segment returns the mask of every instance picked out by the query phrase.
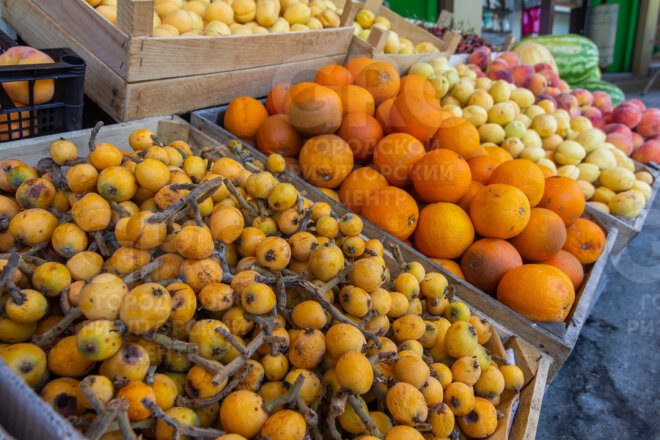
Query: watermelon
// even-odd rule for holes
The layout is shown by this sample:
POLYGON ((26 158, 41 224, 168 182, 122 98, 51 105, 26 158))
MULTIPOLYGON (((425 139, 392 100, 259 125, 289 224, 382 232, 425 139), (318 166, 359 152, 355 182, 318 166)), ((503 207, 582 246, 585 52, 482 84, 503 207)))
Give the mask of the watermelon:
POLYGON ((577 84, 594 79, 593 75, 599 64, 599 53, 598 48, 594 42, 583 36, 572 34, 566 35, 549 35, 526 38, 520 43, 529 42, 534 42, 545 46, 552 55, 556 63, 560 78, 571 84, 577 84))
POLYGON ((583 88, 591 92, 598 91, 603 91, 609 94, 612 99, 613 106, 617 105, 625 100, 624 94, 622 90, 614 84, 603 81, 590 81, 583 83, 572 86, 573 89, 579 88, 583 88))

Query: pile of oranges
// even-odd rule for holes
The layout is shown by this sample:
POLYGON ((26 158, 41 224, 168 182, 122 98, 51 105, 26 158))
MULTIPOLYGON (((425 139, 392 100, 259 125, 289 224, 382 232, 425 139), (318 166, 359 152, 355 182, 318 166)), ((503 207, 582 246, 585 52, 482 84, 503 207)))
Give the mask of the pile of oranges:
POLYGON ((521 369, 500 358, 490 356, 484 345, 496 337, 487 321, 471 314, 467 306, 450 298, 447 279, 441 273, 426 273, 421 263, 402 261, 391 275, 380 240, 362 238, 362 219, 353 213, 338 218, 325 202, 310 203, 295 187, 276 178, 286 168, 283 156, 271 155, 266 164, 253 161, 238 142, 228 145, 239 161, 211 149, 196 156, 183 140, 164 146, 149 130, 137 130, 129 136, 130 153, 92 139, 89 157, 78 157, 76 145, 63 139, 52 143, 49 156, 33 167, 13 158, 0 162, 0 242, 3 298, 0 319, 0 355, 12 370, 34 388, 52 408, 93 439, 182 438, 301 440, 357 436, 363 440, 440 439, 463 434, 481 439, 495 432, 500 416, 495 406, 514 396, 527 383, 521 369))
POLYGON ((253 98, 242 97, 230 102, 224 117, 224 127, 236 136, 254 142, 263 153, 283 153, 289 169, 379 227, 412 246, 444 267, 533 321, 563 321, 568 316, 584 276, 584 266, 594 263, 605 249, 606 236, 602 229, 589 219, 581 218, 585 207, 585 197, 581 185, 568 177, 555 175, 552 169, 525 159, 514 159, 506 149, 492 144, 481 144, 480 131, 470 122, 441 107, 435 87, 425 76, 411 74, 401 77, 391 65, 366 58, 355 58, 344 66, 330 65, 318 70, 314 82, 276 85, 268 95, 265 106, 253 98))

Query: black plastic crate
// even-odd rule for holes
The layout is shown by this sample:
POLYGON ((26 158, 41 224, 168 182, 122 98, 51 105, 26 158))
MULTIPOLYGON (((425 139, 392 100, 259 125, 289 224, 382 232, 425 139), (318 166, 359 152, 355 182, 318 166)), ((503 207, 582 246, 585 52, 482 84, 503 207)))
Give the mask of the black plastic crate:
MULTIPOLYGON (((0 142, 28 138, 77 130, 82 129, 83 113, 84 83, 86 62, 69 48, 39 49, 50 56, 56 62, 47 64, 0 66, 0 83, 15 81, 29 81, 29 106, 17 107, 6 92, 0 85, 0 142), (33 93, 35 80, 54 79, 54 96, 48 103, 34 104, 33 93)), ((0 31, 0 54, 17 44, 6 35, 0 31)))

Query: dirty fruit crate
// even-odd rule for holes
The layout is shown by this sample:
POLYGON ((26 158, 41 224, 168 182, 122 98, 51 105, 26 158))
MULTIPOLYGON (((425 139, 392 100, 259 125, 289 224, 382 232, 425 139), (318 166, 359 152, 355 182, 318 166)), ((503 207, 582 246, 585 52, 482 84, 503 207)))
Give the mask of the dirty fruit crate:
MULTIPOLYGON (((500 322, 486 309, 481 309, 469 302, 461 293, 461 287, 450 280, 460 298, 467 303, 474 314, 487 319, 494 330, 493 336, 486 346, 492 354, 507 358, 506 350, 512 350, 515 362, 522 370, 525 384, 518 395, 503 394, 501 403, 497 407, 505 416, 488 440, 534 440, 549 372, 553 359, 512 331, 508 322, 500 322), (517 401, 517 410, 513 409, 517 401)), ((18 438, 46 440, 76 439, 81 440, 85 437, 48 405, 16 375, 6 365, 0 358, 0 418, 0 423, 12 434, 18 438)), ((156 133, 163 143, 168 144, 175 140, 186 140, 195 152, 207 147, 214 151, 238 159, 229 152, 223 140, 211 137, 177 116, 151 118, 103 127, 96 138, 97 142, 109 143, 123 150, 129 150, 127 139, 131 132, 139 128, 148 129, 156 133)), ((0 144, 0 160, 11 158, 19 159, 34 166, 40 158, 48 156, 50 143, 61 137, 57 135, 0 144)), ((61 135, 77 145, 79 156, 86 156, 89 152, 87 147, 91 130, 81 130, 61 135)), ((384 258, 394 278, 400 271, 399 264, 389 250, 389 244, 402 244, 388 235, 383 242, 386 248, 384 258)), ((310 190, 307 183, 290 177, 291 182, 312 201, 330 201, 322 193, 310 190)), ((408 261, 420 261, 427 271, 438 271, 439 267, 421 256, 402 247, 403 257, 408 261)), ((362 232, 365 238, 379 238, 384 232, 366 221, 362 232)), ((349 211, 334 201, 333 208, 340 216, 349 211)))
POLYGON ((589 214, 597 218, 599 222, 609 228, 616 228, 619 232, 615 243, 612 250, 612 255, 618 255, 637 235, 641 230, 651 210, 658 191, 660 190, 660 166, 654 163, 644 164, 634 161, 635 167, 635 172, 643 171, 647 171, 653 176, 652 193, 650 198, 646 203, 644 208, 637 217, 633 218, 612 215, 601 210, 587 203, 586 210, 589 214))
MULTIPOLYGON (((0 85, 0 142, 27 138, 76 130, 82 128, 85 73, 85 61, 69 48, 54 48, 41 51, 53 59, 55 63, 0 66, 0 84, 18 81, 24 82, 27 88, 29 104, 20 107, 15 103, 4 88, 0 85), (38 80, 53 80, 53 97, 47 102, 35 104, 35 85, 38 80)), ((7 35, 0 30, 0 54, 19 45, 7 35)))
MULTIPOLYGON (((441 271, 452 280, 457 295, 473 307, 485 311, 499 322, 506 323, 513 332, 532 344, 538 349, 550 355, 554 359, 549 376, 551 380, 572 351, 582 328, 593 306, 601 292, 597 287, 616 239, 618 231, 589 213, 585 213, 584 217, 596 221, 603 229, 607 236, 606 246, 599 260, 585 269, 585 277, 582 285, 576 293, 576 297, 573 307, 566 320, 560 323, 548 322, 532 322, 482 291, 446 270, 416 250, 364 220, 365 224, 369 223, 370 227, 387 237, 387 243, 399 245, 406 260, 422 261, 435 271, 441 271)), ((238 139, 222 127, 226 106, 216 108, 200 110, 192 113, 191 124, 209 136, 225 143, 232 139, 238 139)), ((303 179, 287 172, 288 178, 298 186, 304 187, 309 198, 318 198, 330 204, 339 215, 352 211, 343 205, 327 196, 303 179)), ((246 140, 240 139, 258 159, 265 160, 265 156, 246 140)))
POLYGON ((420 62, 427 62, 439 56, 443 56, 449 59, 454 53, 460 41, 460 35, 457 31, 447 32, 442 40, 384 6, 382 0, 368 0, 364 2, 355 2, 351 0, 333 0, 333 3, 339 7, 343 7, 345 15, 355 17, 358 11, 362 9, 370 10, 377 16, 383 16, 391 22, 391 30, 401 38, 406 38, 412 42, 414 46, 423 42, 429 42, 438 48, 439 52, 404 54, 394 54, 384 53, 384 48, 388 38, 389 32, 379 27, 372 27, 368 39, 364 40, 355 34, 352 39, 348 56, 349 60, 358 57, 368 57, 378 61, 386 62, 394 66, 401 74, 406 73, 413 64, 420 62), (350 8, 350 15, 346 12, 350 8))
POLYGON ((228 102, 235 97, 250 94, 265 95, 281 76, 297 73, 298 81, 312 80, 317 69, 328 64, 344 64, 353 33, 352 17, 342 17, 350 25, 337 28, 273 34, 220 36, 152 37, 153 0, 118 0, 118 26, 114 26, 83 0, 2 0, 3 17, 25 41, 36 47, 62 46, 73 48, 87 63, 86 94, 114 119, 124 121, 154 116, 181 113, 228 102))

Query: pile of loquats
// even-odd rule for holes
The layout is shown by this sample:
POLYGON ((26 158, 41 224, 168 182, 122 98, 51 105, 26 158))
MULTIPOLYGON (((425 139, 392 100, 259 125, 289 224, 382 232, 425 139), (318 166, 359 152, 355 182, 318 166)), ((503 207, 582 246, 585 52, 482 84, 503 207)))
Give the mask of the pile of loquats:
POLYGON ((390 276, 380 240, 362 238, 362 219, 353 213, 338 218, 325 202, 310 203, 293 185, 277 180, 286 165, 283 156, 271 155, 265 164, 254 160, 238 142, 227 145, 238 161, 213 148, 195 155, 184 141, 164 145, 149 130, 137 130, 128 137, 131 153, 95 140, 100 124, 91 133, 89 157, 78 157, 77 146, 63 139, 52 143, 49 156, 33 167, 13 158, 0 162, 0 227, 2 314, 0 318, 0 357, 55 410, 91 439, 180 438, 293 440, 354 437, 365 440, 443 439, 463 434, 473 438, 487 438, 498 427, 500 399, 517 393, 525 383, 521 369, 489 353, 483 346, 498 337, 487 321, 471 314, 466 304, 452 300, 446 277, 438 273, 427 273, 419 262, 404 263, 396 249, 398 276, 390 276))
MULTIPOLYGON (((198 36, 244 35, 289 32, 340 27, 340 11, 330 0, 165 0, 154 0, 155 9, 153 19, 153 37, 198 36)), ((117 0, 86 0, 99 13, 116 25, 117 13, 117 0)))

